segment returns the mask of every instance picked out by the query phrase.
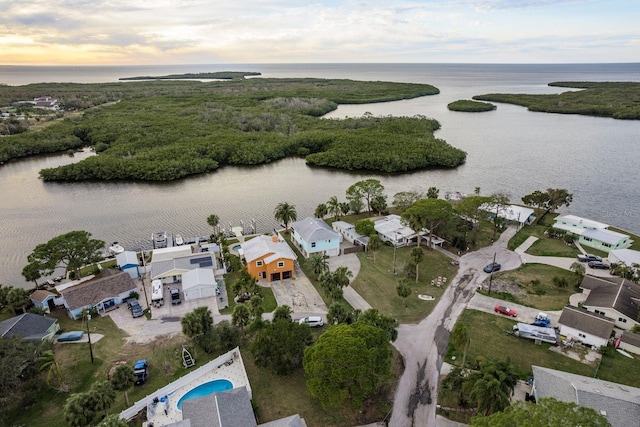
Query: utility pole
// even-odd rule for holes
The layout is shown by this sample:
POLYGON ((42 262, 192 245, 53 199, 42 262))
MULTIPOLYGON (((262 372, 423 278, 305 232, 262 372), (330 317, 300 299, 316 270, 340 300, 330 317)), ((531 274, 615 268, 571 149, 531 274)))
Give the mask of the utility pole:
POLYGON ((489 284, 488 294, 490 295, 491 291, 492 280, 493 272, 494 264, 495 266, 496 253, 494 252, 493 262, 492 263, 491 268, 492 266, 491 270, 489 284))
POLYGON ((146 303, 147 309, 151 313, 147 292, 145 284, 144 278, 146 274, 146 266, 145 255, 143 249, 141 249, 141 254, 143 267, 144 271, 142 275, 141 276, 142 285, 146 303))
POLYGON ((94 357, 92 349, 92 345, 90 331, 90 326, 91 314, 87 311, 86 317, 87 321, 87 325, 88 341, 90 351, 91 361, 92 365, 94 362, 94 357))
POLYGON ((393 260, 393 273, 395 276, 396 272, 396 256, 397 238, 397 233, 394 233, 394 241, 393 260))

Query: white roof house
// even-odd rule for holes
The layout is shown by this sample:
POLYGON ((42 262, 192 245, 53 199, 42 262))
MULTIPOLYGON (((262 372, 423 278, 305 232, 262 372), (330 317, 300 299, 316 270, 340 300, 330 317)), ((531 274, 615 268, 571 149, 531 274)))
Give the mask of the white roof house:
POLYGON ((608 252, 615 249, 620 249, 629 247, 632 241, 628 235, 607 229, 610 225, 571 215, 562 215, 555 218, 555 223, 553 227, 576 235, 580 244, 608 252))
POLYGON ((623 263, 628 266, 632 266, 636 264, 640 265, 640 251, 633 250, 624 248, 626 249, 615 249, 610 251, 608 256, 609 262, 623 263))
POLYGON ((283 258, 287 259, 296 260, 297 257, 293 251, 285 241, 273 241, 272 236, 260 235, 241 244, 241 248, 245 258, 248 263, 265 255, 270 253, 271 255, 263 260, 268 264, 275 260, 283 258))
POLYGON ((417 232, 402 223, 400 216, 391 214, 374 222, 374 228, 382 240, 390 243, 397 247, 407 246, 412 241, 417 240, 418 234, 423 236, 428 234, 428 231, 424 230, 417 232))
POLYGON ((555 218, 555 223, 553 227, 580 235, 586 229, 606 229, 610 225, 603 223, 584 218, 573 215, 560 215, 555 218))
MULTIPOLYGON (((515 205, 507 205, 498 209, 497 215, 501 218, 511 221, 517 222, 521 225, 530 224, 534 220, 535 216, 534 210, 526 207, 515 205)), ((494 214, 496 213, 496 204, 482 204, 480 209, 494 214)))
POLYGON ((184 256, 190 255, 192 252, 191 246, 187 245, 177 246, 155 249, 153 249, 151 263, 156 262, 165 261, 184 256))
POLYGON ((213 270, 206 268, 197 268, 187 272, 182 275, 182 288, 185 301, 187 301, 201 298, 212 297, 216 295, 217 282, 215 278, 213 270))

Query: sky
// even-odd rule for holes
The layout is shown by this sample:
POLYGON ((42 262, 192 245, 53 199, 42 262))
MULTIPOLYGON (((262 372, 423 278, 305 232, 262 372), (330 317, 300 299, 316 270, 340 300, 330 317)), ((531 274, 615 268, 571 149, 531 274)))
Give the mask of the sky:
POLYGON ((284 63, 561 63, 638 62, 640 58, 640 1, 633 0, 337 0, 66 0, 0 0, 0 65, 110 65, 284 63))

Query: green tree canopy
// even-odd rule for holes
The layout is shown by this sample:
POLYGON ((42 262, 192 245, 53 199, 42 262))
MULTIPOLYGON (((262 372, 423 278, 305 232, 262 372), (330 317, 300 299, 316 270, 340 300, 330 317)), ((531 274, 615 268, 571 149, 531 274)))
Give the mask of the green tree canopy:
POLYGON ((371 214, 371 202, 375 197, 384 196, 384 187, 379 180, 373 179, 367 179, 362 181, 358 181, 347 189, 347 199, 351 201, 353 199, 360 198, 360 199, 364 198, 367 208, 367 212, 371 214))
POLYGON ((517 383, 518 379, 517 375, 512 371, 509 360, 504 360, 500 361, 487 361, 480 366, 480 370, 471 372, 463 384, 463 392, 467 395, 470 402, 472 402, 481 414, 488 415, 505 409, 510 403, 510 398, 517 383))
POLYGON ((135 375, 133 367, 129 365, 118 365, 115 370, 113 375, 110 380, 111 384, 115 390, 122 391, 124 392, 126 404, 129 406, 128 390, 134 385, 135 381, 135 375))
POLYGON ((396 340, 398 335, 398 324, 397 320, 383 314, 374 308, 366 310, 359 314, 356 321, 379 328, 384 331, 387 336, 388 341, 392 342, 396 340))
POLYGON ((102 251, 105 246, 105 242, 101 240, 91 239, 91 234, 85 231, 72 231, 56 237, 43 244, 38 245, 28 257, 28 261, 39 269, 42 276, 47 276, 53 273, 56 268, 65 268, 67 272, 73 271, 78 278, 81 267, 103 260, 102 251))
POLYGON ((251 346, 251 350, 257 365, 263 367, 270 367, 273 371, 279 375, 285 375, 302 366, 302 360, 305 348, 312 343, 312 338, 310 328, 306 325, 301 325, 296 322, 284 321, 280 320, 269 323, 263 328, 256 333, 255 338, 251 346))
POLYGON ((360 219, 355 222, 355 231, 360 234, 366 236, 371 236, 376 234, 373 221, 369 219, 360 219))
POLYGON ((477 242, 480 226, 480 218, 482 214, 480 207, 491 202, 491 197, 475 195, 466 197, 458 202, 455 207, 456 212, 472 223, 473 231, 473 238, 472 242, 474 246, 477 242))
POLYGON ((29 296, 26 290, 22 288, 13 287, 7 292, 6 299, 7 304, 16 312, 18 308, 19 308, 26 312, 25 308, 29 301, 29 296))
POLYGON ((408 208, 416 202, 425 197, 422 193, 411 191, 405 191, 403 192, 395 193, 392 205, 397 208, 402 212, 408 208))
POLYGON ((63 409, 64 417, 68 424, 73 427, 85 427, 90 425, 96 416, 94 395, 90 393, 74 393, 67 399, 63 409))
POLYGON ((337 196, 332 196, 326 204, 328 213, 329 214, 335 218, 333 219, 337 221, 339 217, 342 212, 341 211, 340 203, 338 200, 337 196))
POLYGON ((453 209, 451 205, 448 201, 441 199, 428 198, 419 200, 415 203, 402 214, 402 218, 406 221, 413 230, 418 232, 428 228, 429 234, 428 249, 432 249, 432 239, 433 235, 440 226, 450 219, 453 213, 453 209))
POLYGON ((312 397, 317 398, 325 409, 334 408, 346 405, 355 408, 361 407, 364 401, 377 392, 388 377, 390 370, 391 352, 387 334, 379 328, 357 322, 351 325, 341 324, 333 326, 320 336, 317 342, 305 350, 303 364, 307 380, 307 388, 312 397))
POLYGON ((208 307, 198 307, 192 311, 185 314, 181 321, 182 330, 185 335, 191 338, 197 338, 211 331, 213 324, 213 320, 211 312, 208 307))
POLYGON ((3 337, 0 341, 0 407, 8 407, 9 404, 21 398, 24 392, 27 392, 28 388, 32 384, 30 380, 37 377, 39 373, 39 365, 38 360, 40 356, 50 348, 51 343, 42 343, 36 344, 25 341, 19 336, 16 335, 3 337))
POLYGON ((593 427, 607 427, 611 425, 605 417, 593 409, 571 403, 563 402, 550 398, 544 398, 535 403, 518 401, 501 412, 497 412, 489 416, 476 415, 471 419, 470 426, 475 427, 509 427, 570 426, 593 427))

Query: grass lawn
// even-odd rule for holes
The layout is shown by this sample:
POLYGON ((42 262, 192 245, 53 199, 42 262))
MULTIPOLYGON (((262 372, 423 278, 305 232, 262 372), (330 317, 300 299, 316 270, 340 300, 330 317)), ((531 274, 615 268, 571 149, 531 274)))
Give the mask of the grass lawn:
POLYGON ((624 230, 611 226, 607 228, 612 231, 624 234, 629 235, 633 242, 629 249, 636 250, 640 251, 640 236, 631 233, 631 232, 624 230))
POLYGON ((640 358, 636 355, 631 355, 635 357, 632 359, 626 357, 616 351, 609 355, 604 356, 601 364, 598 370, 597 378, 608 381, 629 385, 636 387, 640 387, 640 358))
MULTIPOLYGON (((475 310, 466 309, 458 320, 468 325, 471 338, 470 345, 467 354, 467 367, 474 367, 477 360, 497 360, 509 357, 515 372, 521 379, 525 379, 532 374, 531 364, 587 376, 593 376, 596 366, 591 366, 549 350, 550 344, 537 345, 531 340, 504 334, 503 331, 511 331, 513 326, 516 322, 507 318, 475 310)), ((446 358, 446 362, 459 364, 462 359, 462 352, 453 349, 450 344, 446 358), (456 357, 455 361, 451 360, 452 355, 456 357)))
POLYGON ((375 263, 373 259, 373 253, 357 253, 361 263, 361 268, 357 278, 353 281, 352 286, 358 293, 374 307, 383 313, 393 317, 401 323, 414 323, 426 317, 431 311, 444 291, 446 286, 440 287, 431 285, 431 281, 440 276, 447 278, 447 286, 457 271, 457 267, 450 264, 450 259, 436 250, 425 250, 424 260, 420 263, 418 284, 415 284, 415 278, 410 279, 412 294, 404 300, 397 295, 396 287, 399 281, 404 275, 404 266, 411 264, 410 253, 413 247, 397 248, 396 253, 396 275, 393 274, 393 246, 382 245, 376 256, 375 263), (424 294, 436 297, 435 301, 426 301, 418 299, 418 294, 424 294))
POLYGON ((506 299, 513 302, 543 310, 560 310, 568 304, 570 295, 577 292, 575 287, 576 275, 569 271, 552 266, 541 264, 523 264, 518 269, 494 274, 493 281, 496 286, 493 290, 502 290, 511 294, 512 298, 505 294, 492 293, 491 297, 506 299), (556 286, 552 280, 555 276, 566 279, 567 286, 563 288, 556 286), (533 280, 538 280, 539 284, 532 284, 533 280), (500 289, 502 285, 506 289, 500 289))
POLYGON ((563 240, 546 237, 542 237, 533 244, 525 253, 538 256, 546 256, 567 257, 574 258, 582 252, 573 244, 566 244, 563 240))

